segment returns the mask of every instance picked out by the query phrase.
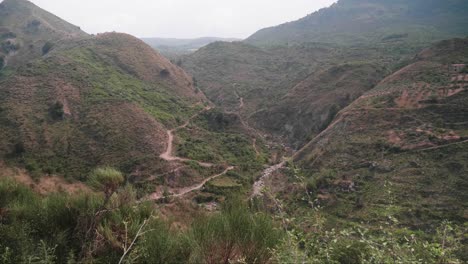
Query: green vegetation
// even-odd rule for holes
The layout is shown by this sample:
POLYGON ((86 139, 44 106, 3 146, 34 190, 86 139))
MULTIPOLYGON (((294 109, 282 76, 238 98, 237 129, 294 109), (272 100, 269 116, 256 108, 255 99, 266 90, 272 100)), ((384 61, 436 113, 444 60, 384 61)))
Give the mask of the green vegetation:
POLYGON ((449 64, 468 62, 467 39, 446 40, 426 49, 431 41, 467 33, 466 1, 343 0, 300 21, 261 31, 244 43, 213 43, 186 57, 172 60, 187 69, 196 77, 191 77, 133 37, 115 33, 92 36, 23 0, 6 0, 0 4, 0 68, 4 68, 7 56, 14 55, 0 76, 0 262, 7 263, 389 263, 467 263, 468 204, 467 121, 468 92, 452 87, 463 85, 465 81, 450 81, 449 64), (275 163, 310 141, 285 167, 273 172, 265 169, 264 194, 246 203, 252 192, 252 185, 269 162, 275 163), (174 129, 176 155, 190 160, 166 161, 157 156, 166 149, 167 129, 174 129), (202 112, 206 103, 202 89, 217 107, 202 112), (78 194, 73 194, 74 185, 66 185, 70 178, 81 181, 78 194))
POLYGON ((51 114, 52 119, 57 120, 62 120, 64 117, 64 112, 63 107, 64 107, 62 103, 60 102, 56 102, 49 110, 50 116, 51 114))
POLYGON ((131 186, 120 186, 115 188, 122 180, 120 173, 110 168, 98 169, 90 178, 107 192, 105 196, 98 193, 90 193, 73 196, 66 193, 51 194, 42 197, 32 192, 29 188, 7 179, 0 180, 0 233, 3 237, 0 241, 0 255, 3 263, 73 263, 77 262, 120 263, 177 263, 226 263, 230 260, 244 260, 250 263, 268 263, 272 256, 272 250, 279 244, 282 232, 276 229, 269 216, 262 213, 254 213, 235 199, 225 204, 221 212, 195 219, 190 228, 178 230, 171 228, 169 223, 159 219, 158 214, 149 204, 138 204, 135 198, 135 192, 131 186))
POLYGON ((45 55, 53 48, 54 44, 50 42, 46 42, 42 48, 42 54, 45 55))
POLYGON ((455 0, 448 3, 444 1, 433 1, 415 0, 411 1, 401 0, 392 1, 388 0, 377 1, 365 0, 340 0, 329 8, 325 8, 296 21, 269 28, 262 29, 248 38, 246 42, 257 45, 289 45, 313 41, 320 42, 349 44, 362 44, 388 42, 395 42, 418 43, 435 41, 453 37, 466 35, 468 22, 464 13, 468 7, 466 1, 460 0, 455 0))
MULTIPOLYGON (((177 120, 185 120, 198 109, 191 108, 186 101, 179 97, 173 95, 165 83, 147 83, 121 70, 113 65, 108 61, 101 59, 99 54, 91 48, 83 48, 79 47, 64 52, 64 56, 68 57, 77 64, 71 67, 79 66, 89 74, 86 80, 80 79, 73 80, 78 83, 85 81, 89 84, 90 88, 86 93, 86 99, 89 104, 96 104, 103 101, 117 101, 121 100, 135 103, 140 106, 148 113, 169 126, 177 124, 177 120)), ((63 71, 70 71, 71 73, 75 70, 72 68, 68 69, 60 69, 63 71)))
POLYGON ((242 188, 242 184, 239 184, 238 179, 237 181, 235 177, 229 177, 230 175, 226 176, 219 177, 207 183, 204 189, 204 192, 220 195, 227 195, 235 193, 239 193, 242 188))
POLYGON ((351 205, 343 205, 343 201, 338 205, 322 192, 335 185, 337 171, 323 171, 313 176, 318 183, 311 186, 310 182, 300 169, 291 165, 286 174, 289 188, 294 188, 294 192, 285 192, 275 193, 266 189, 266 196, 269 201, 265 204, 270 211, 274 211, 277 220, 282 223, 289 232, 281 247, 276 251, 275 258, 278 262, 335 263, 461 263, 466 260, 466 234, 468 226, 462 222, 451 222, 444 220, 433 221, 422 229, 415 227, 409 228, 404 215, 400 214, 401 204, 396 196, 402 192, 388 182, 373 193, 372 203, 383 202, 378 205, 379 215, 373 215, 366 219, 362 218, 363 212, 374 206, 370 201, 363 202, 358 199, 352 199, 352 192, 336 193, 336 198, 351 200, 351 205), (338 211, 344 211, 345 216, 340 216, 338 211), (377 192, 382 196, 377 198, 377 192))
POLYGON ((202 114, 194 120, 194 124, 186 128, 177 131, 176 135, 178 140, 177 148, 177 152, 179 156, 195 160, 212 162, 217 163, 225 163, 240 166, 249 166, 262 165, 265 161, 264 153, 256 153, 252 143, 252 139, 245 134, 245 130, 237 117, 220 112, 216 110, 212 110, 202 114))
POLYGON ((178 146, 178 155, 196 160, 207 161, 212 161, 218 163, 224 161, 230 164, 240 165, 255 162, 257 159, 250 140, 246 137, 240 134, 212 133, 208 133, 198 138, 194 135, 185 131, 181 131, 178 135, 185 140, 178 146), (212 140, 207 140, 209 138, 212 140))

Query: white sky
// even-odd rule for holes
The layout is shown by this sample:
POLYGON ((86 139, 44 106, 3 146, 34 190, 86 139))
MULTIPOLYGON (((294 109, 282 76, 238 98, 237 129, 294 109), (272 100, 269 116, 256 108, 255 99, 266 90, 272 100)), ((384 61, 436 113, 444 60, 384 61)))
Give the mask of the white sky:
POLYGON ((298 19, 323 7, 330 5, 337 0, 30 0, 35 4, 80 27, 88 33, 96 33, 114 31, 129 33, 138 37, 160 37, 189 38, 209 36, 245 38, 262 28, 298 19))

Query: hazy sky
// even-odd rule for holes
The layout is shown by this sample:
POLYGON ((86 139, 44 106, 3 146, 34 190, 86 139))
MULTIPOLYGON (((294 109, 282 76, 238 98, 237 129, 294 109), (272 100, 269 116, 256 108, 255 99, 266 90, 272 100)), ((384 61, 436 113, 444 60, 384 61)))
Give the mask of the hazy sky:
POLYGON ((207 36, 230 37, 245 38, 259 29, 298 19, 323 7, 330 5, 337 0, 30 0, 35 4, 80 27, 88 33, 95 33, 113 31, 129 33, 139 37, 168 37, 189 38, 207 36))

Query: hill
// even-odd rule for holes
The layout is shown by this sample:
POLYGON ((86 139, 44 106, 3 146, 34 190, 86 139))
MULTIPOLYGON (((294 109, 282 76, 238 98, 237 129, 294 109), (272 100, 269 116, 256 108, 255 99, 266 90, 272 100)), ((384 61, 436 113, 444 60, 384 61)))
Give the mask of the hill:
POLYGON ((419 49, 415 47, 400 44, 364 45, 351 47, 318 43, 305 43, 292 46, 260 47, 238 42, 230 43, 217 42, 209 45, 190 55, 184 57, 181 61, 182 67, 195 77, 198 85, 211 101, 224 108, 232 110, 238 106, 239 97, 243 98, 244 106, 241 113, 251 125, 296 147, 306 142, 308 137, 316 135, 326 126, 333 115, 332 107, 337 111, 346 106, 374 85, 387 74, 391 73, 393 69, 405 64, 419 49))
POLYGON ((466 194, 467 178, 468 119, 465 113, 468 108, 468 77, 466 65, 468 61, 468 39, 454 39, 440 42, 429 48, 424 50, 407 66, 397 71, 384 79, 377 85, 339 113, 330 126, 317 136, 295 155, 295 161, 306 169, 317 184, 310 190, 325 204, 331 205, 328 210, 342 217, 374 222, 384 218, 380 209, 389 204, 390 194, 393 208, 392 212, 401 222, 420 228, 424 228, 443 219, 448 219, 461 223, 466 222, 468 198, 466 194))
POLYGON ((263 29, 246 39, 247 43, 258 45, 277 45, 294 44, 306 42, 323 42, 347 44, 361 44, 403 41, 409 43, 417 43, 440 40, 467 34, 468 20, 466 13, 468 9, 468 3, 463 0, 454 0, 450 1, 440 0, 417 0, 413 1, 399 0, 340 0, 328 8, 324 8, 301 19, 274 27, 263 29))
POLYGON ((79 28, 64 21, 52 14, 39 8, 30 2, 25 0, 4 0, 0 5, 0 42, 1 46, 0 55, 0 69, 7 65, 15 67, 31 59, 40 57, 47 52, 57 43, 63 40, 87 37, 88 35, 79 28))
POLYGON ((10 164, 24 166, 34 175, 51 174, 61 174, 83 179, 92 168, 101 165, 114 165, 128 172, 149 163, 148 170, 156 170, 168 165, 158 157, 165 151, 167 143, 166 129, 177 126, 202 108, 201 104, 205 99, 202 93, 197 92, 190 77, 183 71, 143 42, 126 34, 110 33, 90 36, 64 21, 23 0, 8 0, 3 2, 0 8, 2 15, 0 20, 2 28, 8 29, 8 41, 18 43, 18 48, 7 54, 8 63, 2 71, 0 82, 0 121, 2 128, 0 135, 0 156, 10 164), (46 51, 41 43, 52 43, 46 51), (32 25, 35 31, 28 31, 32 25))
POLYGON ((188 39, 166 38, 142 38, 143 41, 160 52, 169 57, 179 55, 189 54, 211 43, 219 41, 228 42, 241 41, 241 39, 231 38, 204 37, 203 37, 201 38, 188 39))
POLYGON ((181 65, 194 76, 201 88, 212 101, 223 107, 231 108, 236 106, 239 97, 244 98, 243 114, 250 124, 295 148, 299 147, 319 133, 325 128, 336 113, 371 88, 383 78, 394 70, 407 64, 417 52, 438 40, 454 36, 463 37, 467 34, 468 19, 464 14, 468 9, 465 1, 396 1, 374 0, 341 0, 330 7, 323 9, 300 20, 277 27, 262 30, 242 43, 217 43, 211 44, 184 58, 181 65))

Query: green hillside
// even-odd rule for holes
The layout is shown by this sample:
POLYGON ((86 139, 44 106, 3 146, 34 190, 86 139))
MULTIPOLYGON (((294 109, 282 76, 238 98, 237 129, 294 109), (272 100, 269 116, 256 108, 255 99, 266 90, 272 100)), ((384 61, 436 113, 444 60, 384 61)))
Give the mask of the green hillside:
POLYGON ((274 27, 263 29, 249 37, 246 42, 252 44, 264 46, 273 45, 288 45, 306 42, 325 42, 347 44, 345 45, 390 42, 398 42, 417 43, 440 40, 462 35, 467 35, 468 21, 466 14, 468 3, 463 0, 417 0, 413 1, 397 0, 341 0, 328 8, 324 8, 301 19, 274 27))
POLYGON ((50 51, 58 42, 69 39, 74 39, 87 37, 86 33, 81 31, 79 27, 72 25, 50 13, 39 8, 30 2, 25 0, 4 0, 0 5, 0 41, 1 45, 0 56, 0 69, 7 65, 15 68, 31 59, 38 58, 50 51))
POLYGON ((386 185, 395 196, 392 201, 392 213, 403 223, 418 228, 425 228, 446 219, 461 223, 466 222, 468 197, 466 195, 468 121, 466 117, 468 80, 466 73, 454 73, 448 70, 452 64, 468 61, 468 39, 455 39, 441 42, 420 53, 410 65, 389 76, 338 114, 331 125, 296 154, 295 159, 307 172, 311 180, 317 183, 311 190, 312 195, 329 197, 320 202, 331 205, 329 211, 341 217, 369 221, 385 221, 381 211, 388 203, 387 193, 381 191, 386 185), (341 186, 346 184, 354 186, 352 191, 343 191, 341 186), (334 172, 325 176, 326 171, 334 172), (360 206, 354 204, 359 200, 360 206))
POLYGON ((25 0, 4 0, 0 5, 0 263, 208 263, 245 263, 260 264, 281 263, 344 264, 417 263, 458 264, 468 262, 468 37, 467 2, 460 0, 342 0, 300 20, 260 31, 244 42, 215 42, 199 47, 214 39, 182 40, 145 40, 161 45, 177 46, 178 51, 197 46, 196 52, 174 57, 173 63, 143 41, 123 33, 88 34, 25 0))
POLYGON ((191 78, 185 72, 138 39, 124 34, 110 33, 91 37, 66 22, 26 1, 20 0, 6 0, 0 6, 0 24, 3 31, 3 63, 5 67, 0 78, 0 117, 2 128, 0 135, 0 154, 7 163, 24 167, 34 175, 53 174, 65 175, 83 179, 92 168, 101 165, 113 165, 130 172, 142 164, 150 164, 149 171, 166 166, 158 157, 166 148, 166 128, 177 126, 200 109, 204 96, 196 91, 191 78))

